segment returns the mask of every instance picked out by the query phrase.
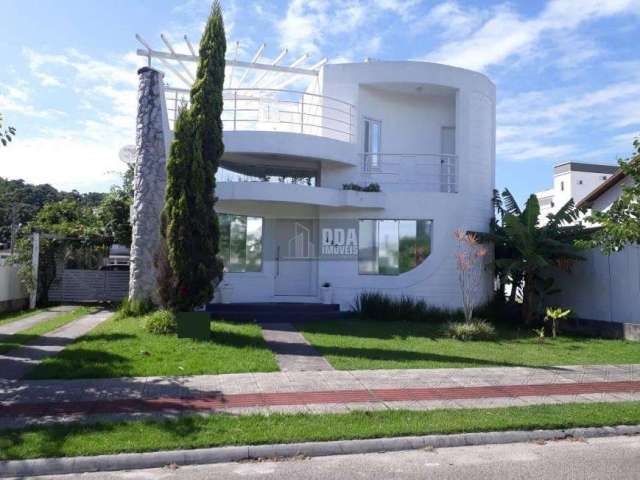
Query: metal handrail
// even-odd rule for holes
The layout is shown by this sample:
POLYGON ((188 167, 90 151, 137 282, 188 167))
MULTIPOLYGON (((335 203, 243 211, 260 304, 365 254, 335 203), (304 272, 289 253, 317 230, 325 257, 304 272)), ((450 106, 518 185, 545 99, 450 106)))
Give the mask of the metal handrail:
MULTIPOLYGON (((234 88, 224 90, 223 128, 227 130, 280 131, 306 134, 331 138, 352 143, 356 141, 356 109, 352 104, 334 97, 304 91, 263 88, 234 88), (247 108, 256 103, 267 108, 247 108), (274 98, 273 93, 283 97, 292 96, 298 98, 274 98), (255 91, 254 95, 248 94, 255 91)), ((180 104, 188 103, 189 90, 166 87, 167 110, 171 127, 175 121, 180 104)))

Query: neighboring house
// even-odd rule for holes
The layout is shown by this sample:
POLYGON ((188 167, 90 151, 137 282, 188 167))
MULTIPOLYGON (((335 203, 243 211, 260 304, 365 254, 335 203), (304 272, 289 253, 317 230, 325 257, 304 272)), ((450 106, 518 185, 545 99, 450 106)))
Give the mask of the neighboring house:
MULTIPOLYGON (((226 268, 225 283, 233 288, 232 302, 319 302, 321 285, 330 283, 334 302, 348 309, 360 292, 375 290, 396 296, 409 295, 439 306, 456 307, 462 305, 455 260, 455 229, 487 231, 492 214, 491 201, 495 175, 495 86, 484 74, 445 65, 408 61, 329 64, 306 68, 299 63, 292 68, 251 62, 227 61, 227 87, 224 92, 224 150, 215 193, 222 234, 221 252, 226 268), (373 184, 378 184, 380 192, 355 191, 373 184)), ((188 84, 178 88, 165 86, 167 123, 171 128, 178 105, 187 101, 188 84)), ((481 294, 486 298, 491 293, 491 278, 487 272, 481 294)), ((140 50, 151 61, 159 52, 140 50)), ((132 252, 132 279, 138 269, 132 252)), ((172 60, 171 52, 162 52, 164 61, 172 60)), ((198 58, 181 54, 181 61, 198 58)), ((133 252, 138 248, 135 230, 133 252)))
POLYGON ((546 224, 548 215, 556 212, 572 198, 577 204, 587 195, 612 176, 617 169, 615 165, 598 164, 575 162, 568 162, 554 166, 553 186, 551 189, 536 193, 540 204, 540 215, 539 220, 542 225, 546 224))
MULTIPOLYGON (((617 333, 632 338, 640 339, 640 246, 631 244, 620 251, 607 256, 595 248, 582 253, 586 260, 575 262, 570 273, 563 273, 556 276, 557 286, 561 288, 561 293, 552 298, 555 303, 572 309, 578 317, 583 319, 635 325, 618 325, 616 329, 617 333)), ((578 202, 578 206, 592 210, 607 211, 622 192, 622 187, 632 181, 618 168, 609 178, 578 202)))

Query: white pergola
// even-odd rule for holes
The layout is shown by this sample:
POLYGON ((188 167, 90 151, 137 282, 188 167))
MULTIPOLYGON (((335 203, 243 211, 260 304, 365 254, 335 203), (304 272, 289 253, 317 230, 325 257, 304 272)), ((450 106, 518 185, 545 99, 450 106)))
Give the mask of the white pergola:
MULTIPOLYGON (((307 52, 288 65, 283 65, 289 52, 285 47, 273 60, 262 60, 266 47, 265 43, 261 44, 250 61, 239 60, 240 42, 235 42, 231 48, 232 58, 226 58, 225 89, 258 89, 281 90, 294 83, 304 79, 314 79, 318 77, 319 70, 327 61, 327 57, 307 67, 310 56, 307 52)), ((149 67, 154 59, 159 61, 164 68, 169 71, 180 81, 181 85, 169 85, 177 90, 190 89, 195 79, 195 71, 199 58, 187 35, 182 36, 189 53, 178 53, 165 35, 160 35, 162 41, 166 47, 168 51, 156 50, 144 39, 136 33, 136 38, 144 48, 137 50, 137 55, 146 57, 149 67)))

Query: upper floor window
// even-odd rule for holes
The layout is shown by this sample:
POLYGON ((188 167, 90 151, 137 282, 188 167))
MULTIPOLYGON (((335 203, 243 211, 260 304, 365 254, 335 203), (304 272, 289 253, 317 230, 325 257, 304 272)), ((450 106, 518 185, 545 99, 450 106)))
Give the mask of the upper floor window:
POLYGON ((561 191, 564 191, 564 181, 561 181, 560 183, 560 187, 561 191))
POLYGON ((263 222, 262 218, 228 214, 219 214, 220 237, 219 241, 220 249, 220 256, 228 272, 258 272, 262 270, 262 230, 263 222))
POLYGON ((381 150, 381 121, 364 117, 364 122, 364 169, 367 171, 374 171, 380 169, 381 160, 380 156, 381 150))
POLYGON ((431 249, 432 220, 359 220, 359 241, 358 262, 360 274, 397 275, 408 271, 418 266, 429 256, 431 249))

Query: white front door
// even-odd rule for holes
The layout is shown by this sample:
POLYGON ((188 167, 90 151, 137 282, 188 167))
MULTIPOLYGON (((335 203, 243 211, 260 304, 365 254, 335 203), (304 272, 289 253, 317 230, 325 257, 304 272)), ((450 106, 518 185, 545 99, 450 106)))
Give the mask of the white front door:
POLYGON ((275 295, 309 296, 314 294, 313 289, 314 285, 313 278, 317 252, 314 224, 313 220, 278 220, 276 224, 275 261, 275 295))

